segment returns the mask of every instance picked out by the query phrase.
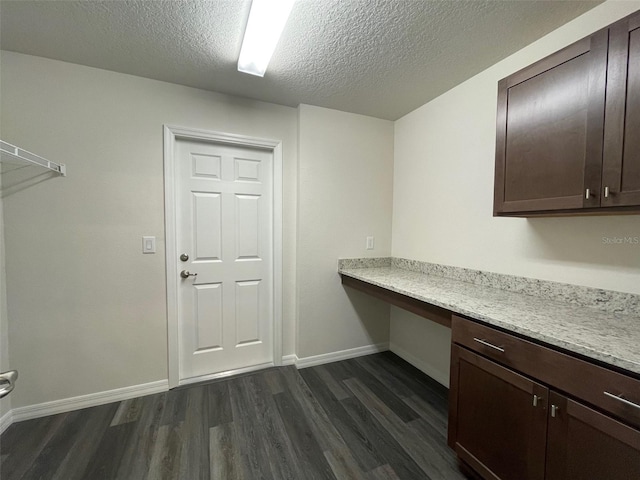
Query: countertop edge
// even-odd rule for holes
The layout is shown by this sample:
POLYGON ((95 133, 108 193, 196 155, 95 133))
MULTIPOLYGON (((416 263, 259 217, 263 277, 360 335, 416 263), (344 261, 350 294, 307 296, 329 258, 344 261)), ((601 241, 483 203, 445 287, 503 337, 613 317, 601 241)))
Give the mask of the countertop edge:
MULTIPOLYGON (((523 336, 542 343, 589 358, 626 371, 635 376, 640 375, 640 364, 599 350, 594 350, 588 346, 566 341, 548 334, 542 331, 529 329, 491 316, 490 314, 468 309, 458 304, 443 302, 437 298, 421 295, 398 287, 392 283, 379 281, 371 278, 365 274, 372 269, 366 268, 359 268, 355 269, 339 269, 338 273, 385 289, 450 311, 455 314, 466 316, 485 323, 523 336)), ((428 279, 428 275, 416 272, 410 272, 428 279)), ((450 281, 464 283, 459 281, 450 279, 450 281)), ((510 295, 526 295, 516 293, 510 295)), ((585 309, 588 307, 580 307, 585 309)))

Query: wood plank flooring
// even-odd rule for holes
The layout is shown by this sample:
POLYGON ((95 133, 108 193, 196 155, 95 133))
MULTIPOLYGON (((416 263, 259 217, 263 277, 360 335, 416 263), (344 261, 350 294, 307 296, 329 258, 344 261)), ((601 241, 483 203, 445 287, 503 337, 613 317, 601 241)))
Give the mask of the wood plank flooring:
POLYGON ((447 390, 390 352, 298 370, 293 367, 280 367, 206 384, 179 388, 168 392, 13 424, 0 438, 0 479, 7 480, 56 479, 63 480, 157 480, 166 479, 261 480, 333 480, 352 479, 375 480, 454 480, 467 478, 460 472, 454 453, 446 446, 447 390))

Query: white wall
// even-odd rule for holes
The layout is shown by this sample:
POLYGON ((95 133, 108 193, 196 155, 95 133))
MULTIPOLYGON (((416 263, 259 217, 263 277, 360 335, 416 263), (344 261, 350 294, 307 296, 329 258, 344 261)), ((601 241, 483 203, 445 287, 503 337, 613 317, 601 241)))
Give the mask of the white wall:
POLYGON ((299 110, 299 160, 297 285, 298 293, 298 333, 297 356, 302 358, 330 352, 352 349, 374 344, 388 342, 389 306, 361 293, 342 287, 337 272, 337 258, 342 257, 360 257, 389 256, 391 233, 393 158, 393 122, 306 105, 300 105, 299 110), (367 236, 375 236, 375 250, 365 250, 367 236))
MULTIPOLYGON (((8 332, 8 322, 6 296, 5 250, 4 231, 3 207, 2 197, 0 194, 0 372, 5 372, 10 370, 8 332)), ((0 400, 0 419, 11 410, 11 395, 0 400)))
POLYGON ((20 382, 12 397, 12 408, 167 379, 167 361, 162 126, 169 124, 275 139, 283 141, 284 173, 284 295, 283 354, 294 354, 295 330, 295 273, 297 110, 101 70, 9 52, 1 52, 1 138, 68 166, 68 178, 49 178, 34 167, 3 175, 11 366, 20 371, 20 382), (141 235, 154 235, 158 238, 156 255, 141 255, 141 235))
MULTIPOLYGON (((636 293, 640 293, 640 248, 636 245, 604 245, 601 237, 640 236, 640 216, 574 217, 525 219, 492 217, 496 109, 498 80, 639 9, 640 1, 604 3, 399 120, 395 124, 393 256, 464 267, 636 293)), ((441 377, 448 378, 448 357, 437 346, 449 340, 451 334, 430 323, 394 309, 391 322, 391 344, 417 358, 421 364, 438 371, 441 377), (423 346, 415 345, 415 338, 422 338, 423 346)))

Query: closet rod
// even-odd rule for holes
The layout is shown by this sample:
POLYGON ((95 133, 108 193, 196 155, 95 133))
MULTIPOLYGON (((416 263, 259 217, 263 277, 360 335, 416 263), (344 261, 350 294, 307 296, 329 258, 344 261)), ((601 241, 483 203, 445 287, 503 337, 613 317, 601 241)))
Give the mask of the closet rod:
POLYGON ((58 164, 9 143, 4 141, 0 140, 0 161, 4 161, 19 160, 19 161, 32 163, 48 169, 60 174, 66 177, 66 166, 63 164, 58 164))

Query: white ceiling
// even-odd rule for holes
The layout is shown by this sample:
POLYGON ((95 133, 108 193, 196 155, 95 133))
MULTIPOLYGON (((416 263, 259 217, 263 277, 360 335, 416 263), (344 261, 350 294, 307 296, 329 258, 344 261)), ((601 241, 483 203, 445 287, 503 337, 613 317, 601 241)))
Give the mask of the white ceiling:
POLYGON ((0 1, 0 45, 2 49, 66 61, 199 88, 291 106, 303 103, 395 120, 591 8, 602 1, 453 0, 445 1, 409 0, 297 0, 264 79, 237 72, 236 65, 251 0, 91 1, 0 1))

